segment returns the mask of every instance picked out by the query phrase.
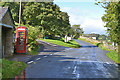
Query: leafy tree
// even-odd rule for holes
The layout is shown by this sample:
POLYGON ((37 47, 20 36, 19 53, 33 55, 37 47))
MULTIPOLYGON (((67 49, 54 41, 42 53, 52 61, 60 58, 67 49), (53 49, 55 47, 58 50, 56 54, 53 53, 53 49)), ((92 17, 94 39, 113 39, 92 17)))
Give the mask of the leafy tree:
POLYGON ((19 13, 19 3, 17 2, 0 2, 0 4, 2 7, 9 6, 13 19, 15 22, 19 22, 19 15, 18 17, 19 13))
POLYGON ((61 12, 59 7, 55 4, 52 3, 54 2, 39 2, 41 3, 37 2, 38 3, 34 2, 32 3, 27 3, 26 7, 25 8, 23 14, 24 12, 24 18, 28 24, 35 26, 35 25, 40 26, 41 26, 41 30, 43 31, 44 36, 52 36, 59 35, 61 36, 66 31, 68 27, 70 27, 69 21, 69 17, 67 13, 63 12, 61 12))
MULTIPOLYGON (((69 30, 70 25, 69 21, 69 17, 67 13, 65 12, 60 11, 60 9, 57 5, 52 2, 22 2, 22 7, 21 22, 24 24, 28 24, 34 26, 40 26, 39 28, 43 34, 44 36, 48 36, 53 37, 56 35, 60 35, 61 36, 66 34, 69 30)), ((0 2, 0 6, 1 4, 4 8, 4 6, 9 6, 10 9, 13 17, 14 21, 18 23, 19 22, 18 18, 19 20, 19 2, 0 2)))
POLYGON ((73 32, 72 32, 74 36, 74 38, 79 38, 81 34, 82 35, 84 32, 82 28, 80 28, 80 25, 74 25, 72 26, 73 32))
POLYGON ((28 51, 35 50, 40 46, 37 44, 36 38, 37 39, 39 35, 38 36, 39 32, 40 34, 39 27, 36 27, 28 26, 28 39, 27 37, 28 41, 28 51))
MULTIPOLYGON (((18 2, 0 2, 0 6, 4 7, 9 6, 10 10, 11 13, 14 21, 18 23, 19 21, 19 7, 20 3, 18 2)), ((25 23, 24 16, 23 15, 23 11, 26 4, 26 2, 22 2, 21 16, 21 21, 24 25, 25 23)))
POLYGON ((116 2, 101 2, 103 3, 97 2, 102 5, 103 8, 104 6, 106 14, 104 14, 104 17, 103 15, 102 20, 106 23, 105 27, 107 27, 107 31, 110 35, 110 37, 112 41, 117 43, 118 45, 118 52, 120 55, 120 1, 116 2))

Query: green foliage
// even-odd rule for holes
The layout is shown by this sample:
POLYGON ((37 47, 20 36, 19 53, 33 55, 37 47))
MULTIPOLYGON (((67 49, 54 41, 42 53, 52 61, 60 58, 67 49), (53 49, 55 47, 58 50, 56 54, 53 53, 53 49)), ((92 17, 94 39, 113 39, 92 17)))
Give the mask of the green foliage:
MULTIPOLYGON (((27 25, 20 24, 22 25, 20 26, 24 26, 28 28, 27 42, 28 44, 28 51, 32 52, 30 51, 34 50, 35 52, 36 48, 39 48, 38 42, 36 40, 38 37, 40 33, 39 27, 34 27, 27 25)), ((17 29, 18 24, 19 23, 15 23, 17 29)))
POLYGON ((70 32, 72 36, 73 34, 73 38, 78 39, 80 36, 81 35, 85 32, 82 30, 84 29, 80 28, 80 25, 73 25, 70 30, 69 32, 70 32))
POLYGON ((102 45, 104 44, 100 43, 96 43, 92 41, 92 42, 82 38, 79 38, 79 40, 82 40, 88 42, 97 46, 103 50, 107 51, 111 51, 108 53, 107 54, 107 55, 109 58, 117 63, 120 63, 119 56, 117 52, 109 49, 102 45))
POLYGON ((114 51, 110 51, 108 54, 107 52, 107 56, 111 59, 117 63, 120 63, 119 56, 118 58, 118 53, 114 51))
POLYGON ((104 14, 104 16, 102 18, 103 21, 107 23, 106 24, 105 27, 109 28, 107 30, 110 35, 111 38, 113 42, 119 43, 120 45, 120 22, 119 24, 120 18, 120 1, 118 2, 109 2, 109 4, 105 7, 106 11, 105 9, 106 14, 104 14))
POLYGON ((40 29, 44 36, 51 36, 60 35, 60 36, 66 32, 67 32, 69 27, 70 27, 69 21, 69 17, 67 13, 65 12, 61 12, 59 8, 56 4, 53 4, 53 2, 35 2, 31 3, 27 3, 27 4, 23 12, 24 16, 24 19, 27 21, 25 22, 33 26, 40 26, 40 29))
POLYGON ((40 32, 38 28, 39 27, 35 27, 29 26, 28 29, 28 47, 32 49, 33 50, 40 45, 37 44, 36 38, 37 39, 40 32))
POLYGON ((55 40, 51 39, 38 39, 40 40, 54 44, 67 47, 75 48, 79 48, 80 46, 76 41, 72 40, 66 43, 65 41, 64 43, 64 38, 60 39, 61 40, 57 39, 53 39, 55 40))
POLYGON ((112 41, 118 44, 118 52, 120 57, 120 1, 116 2, 106 2, 106 1, 102 3, 100 1, 97 5, 101 4, 103 8, 105 8, 106 15, 105 13, 104 16, 103 15, 102 20, 106 23, 105 27, 107 27, 107 31, 109 34, 112 41))
POLYGON ((0 2, 0 5, 4 7, 8 6, 7 7, 9 6, 11 14, 12 14, 13 19, 15 22, 19 22, 19 15, 18 17, 19 13, 19 2, 0 2))
POLYGON ((11 78, 15 77, 15 76, 20 74, 24 69, 27 65, 24 63, 15 61, 11 61, 3 59, 2 62, 2 78, 11 78))
POLYGON ((98 43, 97 46, 103 50, 107 51, 111 51, 111 50, 104 46, 103 43, 98 43))
POLYGON ((32 55, 37 55, 40 48, 41 47, 37 46, 34 48, 34 50, 29 51, 29 54, 32 55))
POLYGON ((98 40, 110 40, 108 36, 104 35, 99 35, 98 40))
MULTIPOLYGON (((22 2, 22 9, 21 20, 22 24, 26 24, 26 23, 30 25, 39 27, 41 31, 44 36, 50 36, 55 37, 53 36, 57 35, 61 36, 67 34, 65 33, 69 31, 70 24, 69 21, 69 17, 67 13, 65 12, 60 11, 60 9, 57 5, 52 2, 22 2)), ((19 2, 0 2, 0 5, 5 6, 9 6, 14 20, 16 22, 18 22, 19 12, 19 2)))

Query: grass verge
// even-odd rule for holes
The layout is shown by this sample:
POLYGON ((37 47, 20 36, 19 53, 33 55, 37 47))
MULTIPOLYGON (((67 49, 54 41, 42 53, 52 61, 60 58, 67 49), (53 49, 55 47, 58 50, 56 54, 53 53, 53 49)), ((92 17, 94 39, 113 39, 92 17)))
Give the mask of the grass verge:
POLYGON ((107 56, 112 60, 117 63, 120 63, 120 62, 118 58, 118 53, 115 51, 110 51, 108 54, 107 52, 107 56))
POLYGON ((25 63, 16 61, 11 61, 4 59, 2 61, 2 77, 3 79, 7 78, 11 78, 15 77, 15 76, 20 74, 26 67, 27 65, 25 63))
POLYGON ((40 46, 37 46, 33 49, 35 50, 29 50, 28 53, 30 55, 37 55, 39 50, 40 50, 40 46))
POLYGON ((103 47, 103 43, 99 43, 97 42, 91 41, 81 38, 80 38, 77 40, 81 40, 92 44, 102 49, 103 50, 107 51, 111 51, 111 50, 107 48, 104 46, 103 47))
POLYGON ((64 38, 60 39, 61 40, 57 39, 38 39, 49 43, 50 43, 62 46, 66 47, 75 48, 79 48, 80 46, 77 42, 73 40, 66 42, 64 42, 64 38))
POLYGON ((97 46, 98 44, 98 43, 91 41, 87 40, 83 38, 78 38, 78 40, 81 40, 92 44, 97 46))
POLYGON ((110 52, 106 54, 110 59, 117 63, 120 63, 119 59, 118 58, 118 53, 115 51, 109 49, 104 46, 103 45, 102 43, 98 43, 92 42, 82 38, 80 38, 78 39, 92 44, 97 46, 103 50, 108 51, 110 52))
POLYGON ((0 58, 0 80, 2 79, 2 60, 0 58))
POLYGON ((95 46, 97 46, 103 50, 107 51, 111 51, 111 50, 104 46, 103 43, 99 43, 95 46))

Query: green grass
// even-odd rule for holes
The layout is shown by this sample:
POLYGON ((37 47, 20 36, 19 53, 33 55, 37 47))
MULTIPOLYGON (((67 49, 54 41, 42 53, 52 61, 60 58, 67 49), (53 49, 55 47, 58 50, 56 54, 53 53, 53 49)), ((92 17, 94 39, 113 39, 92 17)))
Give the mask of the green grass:
POLYGON ((37 55, 39 53, 37 51, 33 50, 32 50, 28 52, 28 54, 33 55, 37 55))
POLYGON ((109 58, 117 63, 120 63, 119 56, 118 58, 118 53, 115 51, 109 51, 111 52, 107 53, 107 55, 109 58))
POLYGON ((97 46, 103 50, 108 51, 112 51, 106 47, 101 43, 98 43, 97 46))
POLYGON ((39 50, 40 50, 40 47, 39 46, 34 49, 35 50, 28 51, 28 54, 33 55, 37 55, 39 50))
POLYGON ((66 43, 65 41, 64 43, 64 38, 60 39, 61 40, 57 39, 38 39, 49 43, 50 43, 62 46, 73 48, 79 48, 80 46, 76 41, 72 40, 66 43))
POLYGON ((97 46, 103 50, 107 51, 111 51, 108 53, 107 52, 107 56, 112 60, 117 63, 120 63, 120 60, 118 58, 118 53, 115 51, 109 49, 104 46, 103 45, 102 43, 98 43, 92 42, 82 38, 79 38, 79 40, 83 40, 84 41, 92 44, 97 46))
POLYGON ((15 76, 20 74, 24 69, 24 67, 25 69, 27 65, 25 63, 16 61, 11 61, 3 59, 2 62, 2 78, 11 78, 15 77, 15 76))
POLYGON ((2 60, 0 58, 0 80, 2 79, 2 60))
POLYGON ((83 38, 78 38, 78 40, 81 40, 92 44, 97 46, 98 43, 91 41, 87 40, 83 38))
POLYGON ((40 50, 40 46, 39 45, 35 47, 34 50, 30 50, 30 52, 28 49, 28 54, 31 55, 37 55, 39 50, 40 50))

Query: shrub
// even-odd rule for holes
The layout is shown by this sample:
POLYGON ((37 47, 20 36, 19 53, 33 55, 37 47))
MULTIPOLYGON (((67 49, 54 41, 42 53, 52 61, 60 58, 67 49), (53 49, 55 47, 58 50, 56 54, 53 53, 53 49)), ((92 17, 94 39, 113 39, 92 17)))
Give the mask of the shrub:
POLYGON ((39 47, 38 42, 36 40, 38 37, 40 33, 39 27, 35 27, 29 26, 28 29, 28 51, 34 50, 39 47))

